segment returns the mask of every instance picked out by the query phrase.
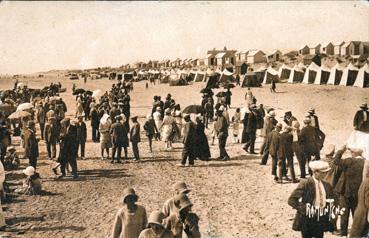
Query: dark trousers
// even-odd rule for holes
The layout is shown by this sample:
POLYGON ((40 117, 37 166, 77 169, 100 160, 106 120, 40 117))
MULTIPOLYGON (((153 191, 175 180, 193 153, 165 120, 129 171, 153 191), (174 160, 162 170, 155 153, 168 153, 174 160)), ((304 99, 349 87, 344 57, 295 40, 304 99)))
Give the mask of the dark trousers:
POLYGON ((209 124, 211 117, 211 115, 209 114, 205 114, 204 117, 204 123, 206 128, 208 128, 208 124, 209 124))
POLYGON ((118 161, 122 160, 121 159, 121 157, 122 147, 120 146, 114 145, 112 149, 112 161, 114 161, 116 159, 118 161), (114 155, 118 154, 117 155, 117 156, 114 155))
POLYGON ((93 142, 97 142, 99 140, 98 136, 99 138, 99 134, 98 127, 94 126, 92 126, 92 138, 93 142))
POLYGON ((138 160, 140 159, 139 157, 139 153, 138 142, 132 142, 132 148, 134 156, 134 158, 138 160))
POLYGON ((46 146, 49 159, 50 158, 56 158, 56 142, 46 142, 46 146))
POLYGON ((263 141, 260 148, 260 154, 263 154, 264 152, 264 151, 266 144, 266 137, 263 137, 263 141))
MULTIPOLYGON (((304 172, 301 174, 301 178, 305 178, 306 174, 305 170, 306 166, 307 163, 308 165, 311 160, 311 157, 314 156, 316 160, 320 160, 320 158, 319 151, 315 152, 307 151, 303 151, 302 159, 301 164, 300 166, 303 171, 300 172, 304 172)), ((312 174, 312 172, 309 168, 309 172, 311 176, 312 174)))
POLYGON ((352 217, 354 217, 354 212, 356 208, 358 203, 358 199, 356 198, 350 197, 346 197, 341 195, 340 198, 340 206, 345 208, 344 214, 342 215, 341 216, 341 221, 340 226, 341 232, 341 236, 347 236, 348 234, 348 226, 349 222, 350 212, 352 213, 352 217))
POLYGON ((287 175, 287 168, 289 169, 292 180, 294 180, 296 179, 293 162, 293 156, 287 156, 283 158, 282 158, 278 161, 279 177, 282 178, 282 177, 287 175))
POLYGON ((194 163, 194 158, 195 158, 194 154, 194 150, 193 146, 189 145, 184 145, 182 152, 182 159, 181 164, 184 165, 186 164, 188 158, 188 163, 191 165, 195 164, 194 163))
POLYGON ((300 176, 304 175, 304 178, 306 174, 305 173, 305 166, 302 166, 302 154, 299 142, 295 141, 297 142, 293 142, 292 146, 293 152, 296 157, 299 164, 300 172, 300 176))
POLYGON ((37 162, 37 157, 29 157, 29 166, 31 166, 35 168, 36 170, 37 162))
POLYGON ((272 154, 271 158, 272 156, 272 175, 277 176, 277 169, 278 163, 278 159, 277 155, 273 156, 272 154))
POLYGON ((250 149, 249 152, 252 153, 256 153, 254 152, 254 148, 256 137, 256 130, 255 132, 247 133, 247 138, 248 138, 246 143, 245 146, 246 150, 250 149))
POLYGON ((227 153, 225 148, 226 146, 227 136, 223 136, 219 138, 218 139, 219 148, 220 154, 220 158, 223 159, 225 159, 223 158, 229 159, 229 157, 228 153, 227 153))
POLYGON ((4 160, 6 155, 7 150, 7 146, 5 146, 1 144, 0 145, 0 159, 3 164, 4 164, 4 160))
POLYGON ((65 172, 67 164, 69 164, 71 166, 72 172, 71 172, 73 176, 78 176, 77 169, 77 161, 75 156, 71 156, 67 158, 62 158, 60 162, 61 166, 60 168, 61 170, 62 175, 66 176, 66 172, 65 172))
POLYGON ((320 225, 315 216, 314 218, 310 219, 309 220, 309 221, 304 222, 304 223, 301 228, 301 232, 302 238, 323 238, 324 236, 324 232, 322 228, 321 223, 320 225))
POLYGON ((269 154, 269 148, 265 143, 262 156, 261 164, 266 165, 268 160, 269 154))
POLYGON ((87 142, 83 141, 78 141, 77 148, 77 155, 78 157, 78 152, 79 148, 81 149, 80 152, 81 157, 85 157, 85 143, 87 142))
POLYGON ((42 140, 44 140, 44 132, 45 124, 43 123, 38 124, 40 125, 41 137, 42 140))

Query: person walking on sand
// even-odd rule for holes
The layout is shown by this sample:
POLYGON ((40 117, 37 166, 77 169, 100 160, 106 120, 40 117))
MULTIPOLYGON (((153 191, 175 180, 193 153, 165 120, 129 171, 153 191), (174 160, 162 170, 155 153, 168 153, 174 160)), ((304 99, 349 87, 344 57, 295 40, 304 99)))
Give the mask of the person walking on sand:
POLYGON ((31 120, 27 122, 27 128, 23 131, 24 141, 25 158, 28 158, 29 162, 29 165, 34 167, 35 169, 37 165, 37 160, 39 156, 38 140, 36 139, 35 126, 35 122, 31 120))
POLYGON ((152 141, 154 137, 158 132, 158 130, 151 114, 148 114, 146 118, 148 118, 147 119, 143 127, 146 133, 146 135, 148 139, 150 151, 150 153, 154 152, 152 150, 152 141))
POLYGON ((117 212, 114 223, 113 228, 112 234, 112 238, 138 238, 141 232, 146 228, 147 222, 147 218, 146 209, 141 205, 136 204, 139 198, 136 194, 134 188, 127 188, 123 190, 123 207, 117 212))
POLYGON ((78 156, 78 151, 80 147, 80 157, 81 159, 85 159, 85 146, 87 138, 87 128, 85 122, 83 121, 84 115, 78 115, 78 121, 76 126, 77 128, 77 154, 78 156))
POLYGON ((153 119, 155 123, 156 127, 158 130, 157 134, 155 135, 155 139, 158 140, 162 139, 161 138, 161 131, 160 129, 162 125, 163 121, 163 119, 161 113, 161 109, 158 105, 156 108, 156 110, 153 114, 153 119))
POLYGON ((185 182, 176 182, 173 186, 174 192, 174 196, 171 198, 165 201, 164 205, 163 206, 162 211, 164 215, 164 217, 167 217, 172 214, 176 214, 178 211, 178 206, 176 204, 176 196, 180 194, 188 195, 190 193, 191 189, 190 190, 185 182))
POLYGON ((193 166, 194 164, 195 154, 195 150, 196 130, 196 125, 191 121, 190 116, 188 114, 184 116, 185 123, 183 133, 183 144, 184 146, 182 152, 182 160, 180 164, 177 165, 180 166, 185 166, 186 164, 187 158, 188 160, 188 166, 193 166))
POLYGON ((169 108, 165 110, 165 116, 163 122, 159 128, 159 132, 160 130, 162 133, 162 139, 165 143, 166 145, 165 150, 172 150, 172 142, 174 138, 175 133, 174 132, 174 128, 175 120, 173 116, 171 115, 171 111, 169 108))
POLYGON ((140 135, 140 125, 137 120, 137 116, 131 117, 131 119, 133 124, 130 130, 130 140, 132 144, 132 148, 134 156, 134 161, 138 161, 140 159, 139 152, 138 144, 141 140, 140 135))
POLYGON ((240 108, 237 108, 235 113, 233 117, 232 116, 233 130, 233 142, 235 143, 239 143, 239 126, 241 121, 241 117, 240 108))
POLYGON ((274 77, 271 81, 270 88, 271 93, 276 93, 276 83, 274 79, 274 77))
POLYGON ((266 148, 268 148, 268 153, 271 155, 272 159, 272 175, 274 176, 274 180, 281 183, 282 179, 277 176, 278 156, 278 152, 280 144, 280 132, 282 128, 282 124, 278 123, 273 131, 268 135, 266 143, 266 148))
POLYGON ((44 137, 48 155, 48 159, 55 159, 56 157, 56 145, 58 141, 59 135, 59 127, 57 123, 56 122, 56 118, 51 116, 45 126, 44 133, 44 137))
POLYGON ((169 230, 164 228, 163 224, 164 215, 159 211, 155 211, 150 214, 148 221, 148 228, 142 231, 139 237, 140 238, 174 238, 173 233, 169 230))

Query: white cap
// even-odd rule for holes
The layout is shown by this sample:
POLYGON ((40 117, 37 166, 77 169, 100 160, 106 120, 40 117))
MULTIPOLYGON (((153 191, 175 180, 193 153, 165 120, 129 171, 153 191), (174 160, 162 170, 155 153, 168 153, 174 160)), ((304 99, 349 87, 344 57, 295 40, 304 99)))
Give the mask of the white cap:
POLYGON ((309 164, 310 169, 314 172, 315 171, 327 172, 328 171, 331 169, 328 163, 324 161, 320 160, 314 160, 316 161, 311 161, 309 164))

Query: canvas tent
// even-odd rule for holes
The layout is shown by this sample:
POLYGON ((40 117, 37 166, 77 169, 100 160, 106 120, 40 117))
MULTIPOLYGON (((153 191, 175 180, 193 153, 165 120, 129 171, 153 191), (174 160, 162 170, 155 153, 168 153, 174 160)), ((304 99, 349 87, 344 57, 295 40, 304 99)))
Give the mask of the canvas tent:
POLYGON ((261 82, 263 81, 267 68, 263 66, 260 67, 260 68, 254 71, 255 74, 258 81, 261 82))
POLYGON ((358 74, 359 69, 356 67, 351 63, 344 69, 340 83, 340 85, 345 86, 350 86, 354 85, 356 78, 358 74))
POLYGON ((270 84, 273 79, 274 79, 275 82, 278 82, 279 80, 279 72, 274 69, 270 66, 270 68, 269 66, 265 73, 264 78, 262 83, 265 84, 270 84))
POLYGON ((289 79, 290 73, 291 75, 292 68, 288 67, 287 65, 283 64, 279 69, 279 70, 278 74, 280 79, 282 80, 283 79, 289 79))
POLYGON ((244 76, 244 78, 241 85, 243 87, 259 87, 261 86, 260 82, 257 78, 256 74, 253 72, 247 72, 244 76))
POLYGON ((362 67, 361 67, 358 73, 356 80, 354 84, 354 86, 359 87, 366 88, 364 87, 369 87, 369 65, 367 64, 366 64, 362 67))
POLYGON ((205 81, 206 75, 206 70, 205 72, 203 71, 197 71, 195 75, 194 80, 196 82, 200 82, 205 81))
POLYGON ((220 84, 225 84, 234 82, 233 73, 226 69, 224 69, 220 76, 219 81, 220 84))
POLYGON ((323 64, 322 64, 317 73, 314 83, 315 84, 321 85, 322 84, 327 84, 330 75, 331 69, 330 69, 326 66, 323 64))
POLYGON ((334 85, 339 85, 342 77, 343 71, 345 68, 346 67, 342 66, 337 63, 331 70, 329 78, 327 84, 334 85))
POLYGON ((304 69, 299 66, 300 65, 295 65, 293 69, 291 71, 288 81, 288 83, 301 83, 303 81, 304 75, 304 69))
POLYGON ((320 68, 318 65, 313 62, 312 62, 306 70, 303 80, 303 83, 307 84, 311 84, 315 82, 315 79, 320 68))

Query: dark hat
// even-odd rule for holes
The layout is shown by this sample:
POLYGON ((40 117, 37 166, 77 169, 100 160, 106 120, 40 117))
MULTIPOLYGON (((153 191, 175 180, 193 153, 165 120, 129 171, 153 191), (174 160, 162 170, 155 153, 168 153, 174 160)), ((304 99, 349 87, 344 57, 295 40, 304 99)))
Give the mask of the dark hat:
POLYGON ((126 199, 126 198, 130 196, 134 197, 136 200, 136 201, 138 200, 138 196, 136 194, 134 189, 132 188, 125 188, 123 191, 123 197, 122 199, 124 204, 126 199))
POLYGON ((287 111, 286 113, 285 111, 285 116, 292 116, 292 112, 291 111, 287 111))
POLYGON ((27 122, 27 126, 28 128, 33 127, 35 126, 35 122, 32 120, 31 120, 27 122))
POLYGON ((360 108, 364 109, 368 109, 367 103, 362 103, 360 106, 360 108))
POLYGON ((117 115, 116 117, 115 115, 115 120, 121 120, 123 118, 119 115, 117 115))
POLYGON ((137 120, 138 116, 134 116, 130 118, 132 119, 130 120, 137 120))
POLYGON ((188 196, 182 194, 182 195, 178 197, 179 199, 178 198, 179 212, 180 212, 184 209, 190 207, 194 206, 193 205, 188 197, 188 196))

